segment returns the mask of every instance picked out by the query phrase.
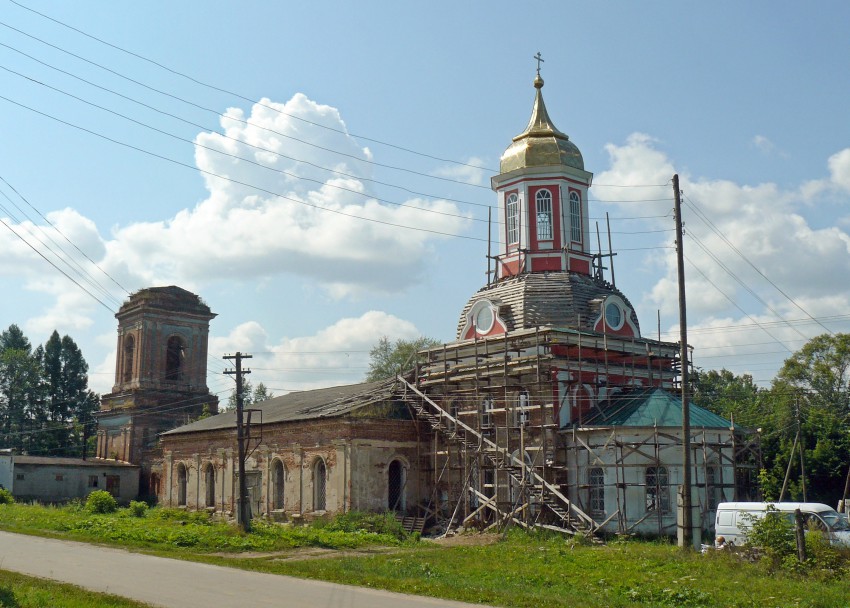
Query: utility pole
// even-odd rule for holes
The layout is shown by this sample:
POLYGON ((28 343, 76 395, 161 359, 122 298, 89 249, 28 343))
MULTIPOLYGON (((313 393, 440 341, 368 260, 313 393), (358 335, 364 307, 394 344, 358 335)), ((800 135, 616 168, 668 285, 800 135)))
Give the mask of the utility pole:
POLYGON ((239 494, 237 507, 238 521, 244 532, 249 532, 251 527, 251 519, 245 471, 245 448, 243 422, 243 376, 250 373, 250 370, 243 370, 241 366, 242 359, 252 358, 252 355, 237 353, 233 355, 224 355, 224 360, 235 360, 235 370, 225 370, 224 374, 235 375, 236 390, 237 431, 239 494))
POLYGON ((680 548, 691 548, 693 544, 692 508, 691 485, 690 425, 689 414, 689 375, 686 306, 683 241, 683 226, 681 208, 681 195, 679 185, 679 176, 675 173, 673 180, 675 207, 676 250, 677 256, 679 308, 680 342, 682 421, 682 447, 683 473, 681 490, 682 516, 679 543, 680 548))
POLYGON ((800 439, 800 457, 801 479, 803 502, 807 502, 807 497, 805 473, 804 452, 804 448, 805 444, 802 432, 799 393, 795 397, 795 405, 797 428, 797 432, 800 439))

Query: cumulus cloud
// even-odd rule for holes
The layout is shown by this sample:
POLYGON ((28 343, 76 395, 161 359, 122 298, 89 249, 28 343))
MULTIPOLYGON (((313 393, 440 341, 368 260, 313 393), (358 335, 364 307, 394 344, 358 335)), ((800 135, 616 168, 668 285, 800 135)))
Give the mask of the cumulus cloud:
MULTIPOLYGON (((199 289, 210 282, 238 279, 259 282, 289 274, 309 277, 335 298, 361 293, 401 292, 422 278, 433 245, 446 235, 462 233, 468 225, 468 217, 451 202, 419 198, 380 201, 371 195, 372 153, 349 136, 339 111, 298 94, 284 104, 263 98, 248 111, 230 107, 221 118, 221 132, 201 132, 196 137, 195 159, 209 194, 195 206, 158 221, 138 222, 115 227, 105 236, 91 220, 68 208, 48 216, 58 229, 120 283, 131 290, 152 285, 179 284, 189 289, 199 289)), ((9 231, 0 234, 0 274, 25 277, 29 288, 55 297, 54 305, 29 324, 35 328, 47 327, 62 317, 73 327, 83 327, 96 304, 66 292, 74 290, 67 279, 50 269, 31 247, 9 231)), ((40 228, 60 241, 65 239, 50 227, 9 220, 10 226, 41 251, 40 228)), ((80 263, 113 293, 121 291, 87 261, 80 263)), ((71 255, 80 260, 80 256, 66 243, 71 255)), ((127 295, 119 292, 118 302, 127 295)))
MULTIPOLYGON (((806 336, 810 337, 826 330, 807 317, 843 315, 850 303, 850 235, 838 226, 815 227, 810 197, 850 189, 850 148, 828 158, 829 179, 822 180, 816 188, 811 181, 796 189, 783 189, 772 183, 750 185, 684 174, 680 174, 680 188, 685 192, 683 214, 686 226, 685 246, 689 324, 695 332, 691 342, 698 346, 740 348, 753 340, 752 332, 737 331, 735 327, 748 327, 765 334, 759 324, 773 326, 771 341, 784 343, 796 351, 806 336), (719 325, 734 328, 730 331, 700 333, 700 329, 719 325), (800 327, 789 328, 781 319, 794 320, 800 327), (793 304, 784 294, 794 297, 793 304)), ((600 184, 641 185, 665 182, 676 172, 673 162, 658 148, 655 140, 641 133, 630 136, 624 145, 607 145, 612 167, 594 178, 600 184)), ((643 291, 642 305, 653 312, 656 308, 672 319, 678 313, 675 251, 668 246, 672 240, 645 256, 646 264, 663 270, 643 291)), ((633 213, 635 189, 594 187, 596 194, 633 213)), ((652 220, 658 228, 672 228, 672 216, 652 220)))
POLYGON ((255 385, 261 382, 278 394, 294 390, 305 390, 362 381, 368 371, 369 353, 381 336, 387 336, 390 340, 403 339, 414 339, 422 335, 413 323, 380 311, 369 311, 358 317, 343 318, 312 335, 287 337, 275 341, 261 325, 253 321, 241 324, 225 336, 213 336, 210 341, 210 352, 233 352, 237 350, 252 352, 250 381, 255 385))

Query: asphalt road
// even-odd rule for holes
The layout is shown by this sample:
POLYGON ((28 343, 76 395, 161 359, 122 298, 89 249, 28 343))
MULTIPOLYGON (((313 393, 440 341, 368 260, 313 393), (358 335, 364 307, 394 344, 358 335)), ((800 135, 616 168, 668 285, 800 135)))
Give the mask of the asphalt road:
POLYGON ((476 605, 275 575, 158 557, 81 543, 0 532, 0 568, 21 573, 68 583, 95 591, 106 592, 167 608, 214 608, 243 607, 394 608, 472 607, 476 605))

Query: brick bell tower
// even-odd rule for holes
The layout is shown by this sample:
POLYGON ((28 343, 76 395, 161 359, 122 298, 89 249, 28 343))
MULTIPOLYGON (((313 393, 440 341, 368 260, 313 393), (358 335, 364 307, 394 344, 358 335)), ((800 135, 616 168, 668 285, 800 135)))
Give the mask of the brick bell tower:
POLYGON ((118 324, 115 383, 111 392, 103 397, 98 418, 97 457, 142 465, 140 495, 155 493, 158 480, 150 465, 159 458, 157 447, 158 434, 176 427, 200 415, 205 406, 212 414, 217 412, 218 398, 210 393, 206 384, 209 322, 216 316, 199 296, 176 286, 143 289, 133 294, 116 313, 118 324))

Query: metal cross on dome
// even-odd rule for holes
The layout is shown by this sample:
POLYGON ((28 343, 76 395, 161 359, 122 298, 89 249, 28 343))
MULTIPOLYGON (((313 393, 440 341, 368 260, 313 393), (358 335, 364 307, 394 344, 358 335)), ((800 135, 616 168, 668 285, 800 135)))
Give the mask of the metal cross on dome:
POLYGON ((541 63, 545 61, 542 57, 540 52, 538 50, 538 52, 533 58, 537 60, 537 74, 539 77, 540 73, 541 63))

